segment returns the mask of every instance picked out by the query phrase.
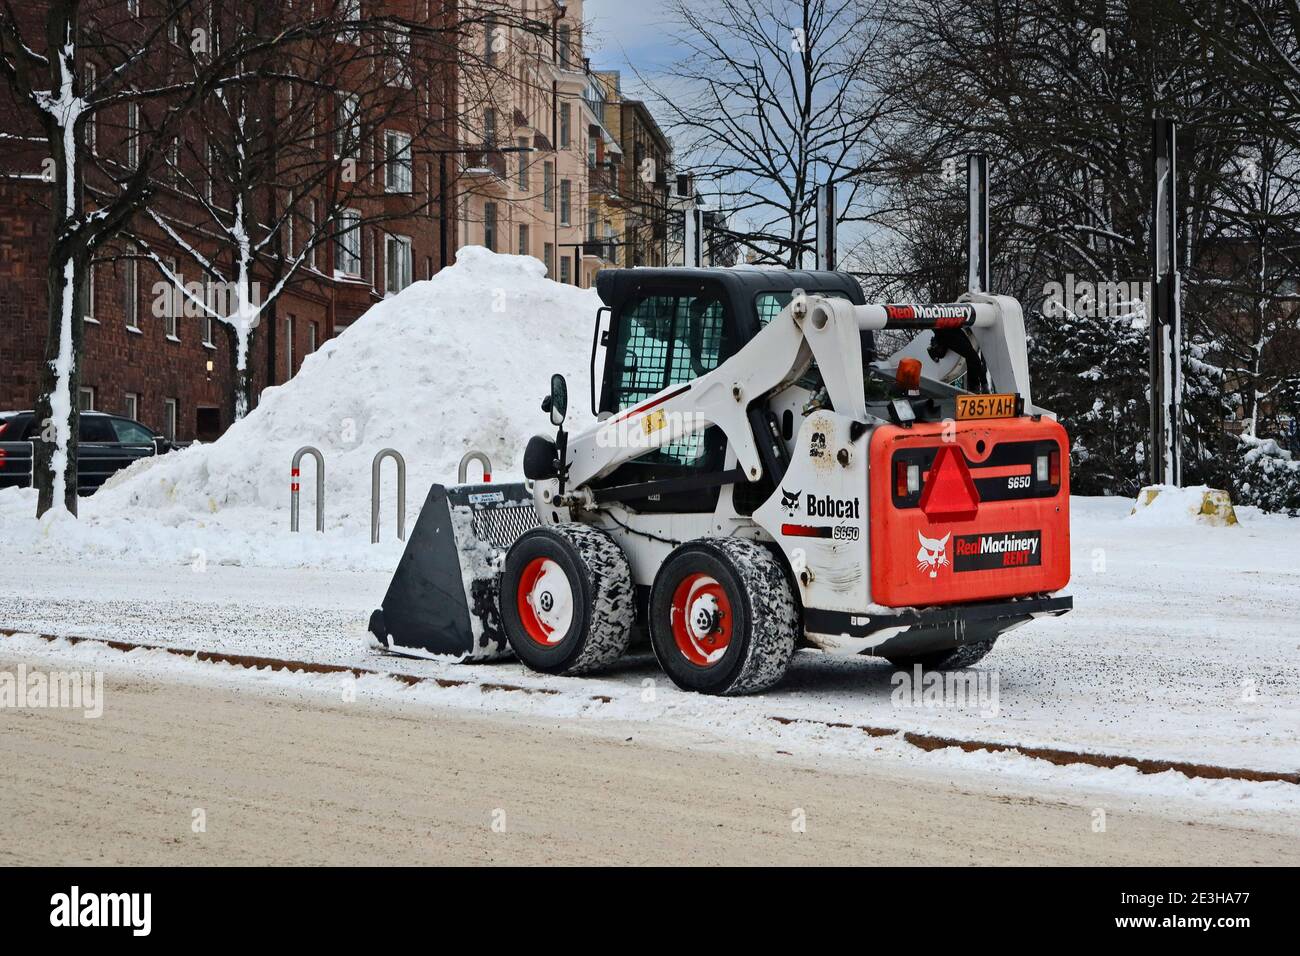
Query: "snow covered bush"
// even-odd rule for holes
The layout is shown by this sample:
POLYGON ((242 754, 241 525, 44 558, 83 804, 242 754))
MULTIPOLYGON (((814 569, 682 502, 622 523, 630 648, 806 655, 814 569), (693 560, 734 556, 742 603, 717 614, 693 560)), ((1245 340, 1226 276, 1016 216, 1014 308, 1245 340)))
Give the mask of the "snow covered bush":
POLYGON ((1274 440, 1240 436, 1239 440, 1238 458, 1232 471, 1232 490, 1235 503, 1253 505, 1270 512, 1285 512, 1293 516, 1300 514, 1300 462, 1294 460, 1290 452, 1284 449, 1274 440))
MULTIPOLYGON (((1147 483, 1146 443, 1149 424, 1148 371, 1148 328, 1141 302, 1122 314, 1078 315, 1066 309, 1049 318, 1038 312, 1028 313, 1030 367, 1035 403, 1056 413, 1071 437, 1071 489, 1074 494, 1132 496, 1147 483)), ((1209 346, 1192 335, 1185 342, 1184 383, 1184 484, 1222 484, 1225 471, 1219 448, 1226 409, 1222 395, 1222 373, 1208 361, 1209 346)))

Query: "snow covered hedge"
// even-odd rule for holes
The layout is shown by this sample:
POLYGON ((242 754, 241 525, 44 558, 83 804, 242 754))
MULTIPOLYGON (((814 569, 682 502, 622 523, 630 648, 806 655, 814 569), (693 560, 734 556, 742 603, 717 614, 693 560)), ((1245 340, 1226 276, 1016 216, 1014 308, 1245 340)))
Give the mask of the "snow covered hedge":
POLYGON ((1253 505, 1270 512, 1285 512, 1293 516, 1300 514, 1300 462, 1293 460, 1291 453, 1282 448, 1273 439, 1262 439, 1240 436, 1237 464, 1232 473, 1231 489, 1235 503, 1253 505))
MULTIPOLYGON (((1085 316, 1069 312, 1048 318, 1035 311, 1026 316, 1030 332, 1029 355, 1035 402, 1057 413, 1071 436, 1071 487, 1074 494, 1133 496, 1147 482, 1146 441, 1149 424, 1147 323, 1139 302, 1137 311, 1120 315, 1085 316)), ((1222 484, 1224 464, 1219 445, 1227 409, 1222 397, 1222 373, 1207 361, 1207 346, 1189 336, 1185 369, 1185 484, 1222 484)))

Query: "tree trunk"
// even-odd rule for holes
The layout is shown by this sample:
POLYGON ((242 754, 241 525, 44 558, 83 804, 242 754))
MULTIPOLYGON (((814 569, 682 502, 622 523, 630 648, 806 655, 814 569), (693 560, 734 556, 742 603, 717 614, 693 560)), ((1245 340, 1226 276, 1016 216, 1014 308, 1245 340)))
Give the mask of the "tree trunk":
MULTIPOLYGON (((47 335, 44 361, 41 367, 40 392, 34 409, 40 433, 34 443, 34 484, 38 493, 37 514, 38 518, 56 505, 56 481, 55 462, 58 445, 56 438, 59 427, 66 427, 62 506, 73 515, 77 514, 77 490, 80 360, 83 335, 83 308, 80 278, 87 267, 84 254, 76 254, 56 242, 52 249, 47 266, 47 335), (66 380, 62 383, 57 370, 65 333, 65 308, 71 314, 67 316, 70 360, 66 380), (56 421, 54 409, 63 399, 66 395, 66 408, 56 421), (65 296, 72 298, 70 309, 65 302, 65 296)), ((63 218, 56 211, 56 219, 63 218)))
POLYGON ((77 515, 80 356, 82 351, 84 309, 82 283, 91 253, 84 220, 84 188, 78 152, 81 136, 75 47, 77 8, 76 3, 52 5, 47 20, 49 79, 51 91, 58 91, 58 99, 43 118, 54 175, 50 244, 47 262, 47 339, 35 412, 40 435, 34 443, 33 483, 37 490, 37 517, 59 506, 77 515))

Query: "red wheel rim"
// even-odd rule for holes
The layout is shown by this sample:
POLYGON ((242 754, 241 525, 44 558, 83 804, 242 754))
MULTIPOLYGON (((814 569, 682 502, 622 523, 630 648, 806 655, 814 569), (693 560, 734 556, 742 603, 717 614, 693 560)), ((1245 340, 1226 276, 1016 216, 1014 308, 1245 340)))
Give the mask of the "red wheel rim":
POLYGON ((674 590, 670 612, 670 621, 676 646, 685 659, 696 666, 708 667, 717 663, 725 653, 732 637, 733 621, 732 607, 723 587, 715 578, 702 573, 693 573, 682 579, 674 590))
POLYGON ((572 621, 573 607, 573 594, 567 578, 560 566, 550 558, 539 557, 531 560, 524 568, 517 587, 517 609, 525 633, 534 642, 544 647, 553 647, 565 637, 572 621))

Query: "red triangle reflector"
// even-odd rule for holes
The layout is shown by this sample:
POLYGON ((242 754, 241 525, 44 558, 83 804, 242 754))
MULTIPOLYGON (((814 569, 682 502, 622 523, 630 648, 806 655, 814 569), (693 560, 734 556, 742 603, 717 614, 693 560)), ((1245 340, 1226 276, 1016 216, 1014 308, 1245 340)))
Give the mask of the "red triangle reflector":
POLYGON ((931 520, 970 520, 976 516, 980 501, 978 493, 963 456, 955 446, 947 445, 939 450, 925 483, 919 505, 924 514, 931 520))

